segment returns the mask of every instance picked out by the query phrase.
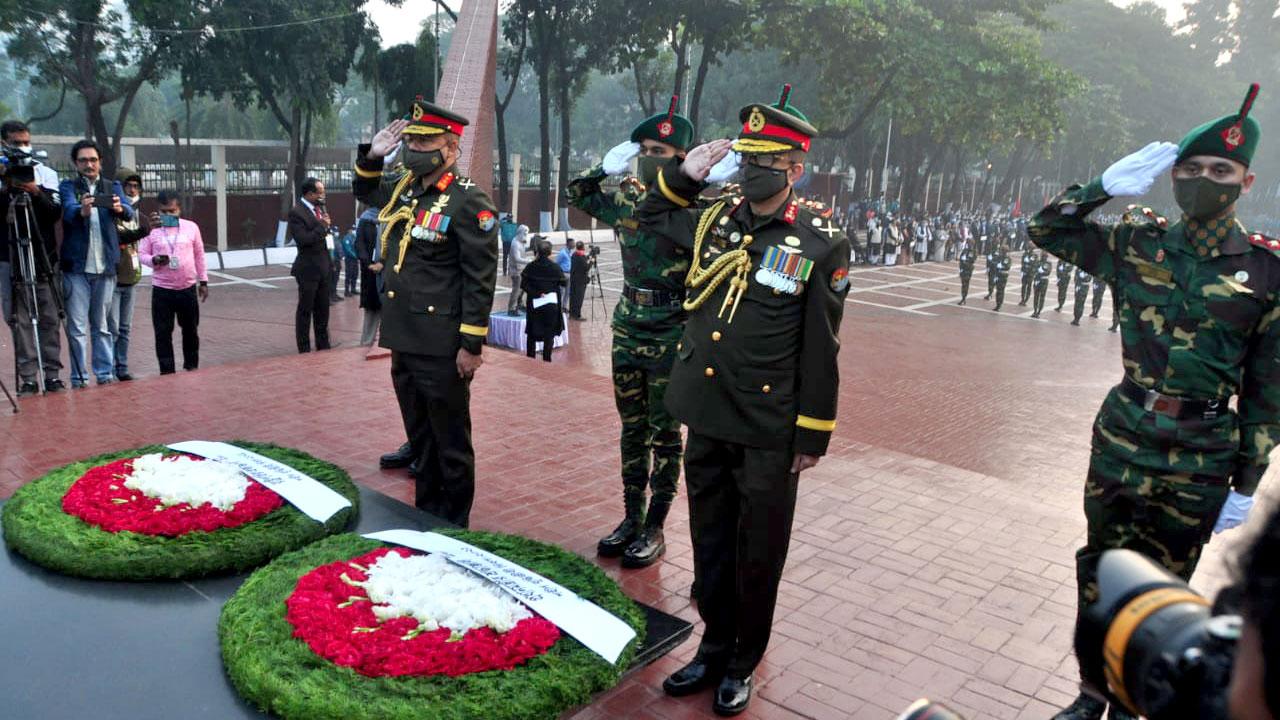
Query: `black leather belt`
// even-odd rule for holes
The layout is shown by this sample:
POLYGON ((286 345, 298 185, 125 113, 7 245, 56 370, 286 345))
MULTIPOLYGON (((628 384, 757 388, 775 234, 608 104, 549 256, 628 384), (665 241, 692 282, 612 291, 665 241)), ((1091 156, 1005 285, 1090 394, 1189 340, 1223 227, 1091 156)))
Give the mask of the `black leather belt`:
POLYGON ((1144 410, 1174 418, 1200 417, 1204 419, 1213 419, 1228 411, 1229 398, 1206 400, 1199 400, 1167 395, 1145 388, 1127 376, 1119 387, 1122 395, 1142 406, 1144 410))
POLYGON ((658 307, 680 305, 684 299, 684 293, 653 289, 633 287, 629 285, 624 285, 622 296, 639 305, 658 307))

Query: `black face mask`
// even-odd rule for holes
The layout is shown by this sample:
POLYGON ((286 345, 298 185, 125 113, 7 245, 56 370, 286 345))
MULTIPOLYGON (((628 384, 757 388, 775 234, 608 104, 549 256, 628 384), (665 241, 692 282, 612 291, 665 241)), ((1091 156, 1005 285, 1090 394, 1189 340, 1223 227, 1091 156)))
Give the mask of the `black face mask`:
POLYGON ((637 173, 638 177, 646 186, 651 185, 656 182, 658 174, 662 166, 667 162, 667 158, 654 157, 650 156, 642 156, 637 159, 637 173))
POLYGON ((441 167, 444 163, 444 155, 441 149, 425 152, 412 150, 406 147, 403 151, 404 153, 403 162, 406 168, 417 177, 427 176, 441 167))
POLYGON ((1177 204, 1189 218, 1199 220, 1213 218, 1235 202, 1241 194, 1242 185, 1218 183, 1206 177, 1174 179, 1174 194, 1177 204))
POLYGON ((772 168, 766 168, 751 164, 747 164, 742 171, 742 179, 741 188, 744 196, 748 201, 757 202, 766 200, 780 193, 788 187, 787 170, 772 168))

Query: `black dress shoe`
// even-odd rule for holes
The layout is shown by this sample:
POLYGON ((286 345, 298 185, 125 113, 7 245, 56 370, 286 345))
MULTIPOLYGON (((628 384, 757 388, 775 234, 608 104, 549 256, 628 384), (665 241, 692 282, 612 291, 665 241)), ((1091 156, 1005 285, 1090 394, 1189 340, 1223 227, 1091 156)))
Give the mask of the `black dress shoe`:
POLYGON ((24 381, 19 386, 17 392, 17 397, 24 397, 38 394, 39 390, 37 383, 29 381, 24 381))
POLYGON ((642 568, 653 564, 662 556, 665 550, 663 531, 661 527, 644 527, 638 538, 627 547, 622 557, 621 564, 623 568, 642 568))
POLYGON ((599 541, 597 547, 597 554, 604 557, 616 557, 623 554, 626 549, 638 538, 641 526, 640 522, 634 518, 628 517, 617 526, 614 531, 599 541))
POLYGON ((413 461, 413 452, 410 443, 406 442, 395 451, 382 455, 379 459, 379 464, 381 468, 391 469, 408 467, 413 461))
POLYGON ((48 378, 45 384, 46 392, 60 392, 66 390, 66 386, 63 381, 58 378, 48 378))
POLYGON ((723 673, 723 666, 712 664, 700 657, 696 656, 691 662, 668 677, 663 683, 663 689, 666 694, 675 697, 688 696, 708 688, 720 681, 723 673))
POLYGON ((116 375, 116 380, 123 382, 128 382, 134 380, 133 376, 129 373, 125 372, 126 373, 120 373, 116 375))
POLYGON ((746 709, 750 701, 752 689, 752 680, 750 676, 742 678, 725 677, 720 683, 716 691, 712 710, 719 716, 731 716, 738 715, 746 709))

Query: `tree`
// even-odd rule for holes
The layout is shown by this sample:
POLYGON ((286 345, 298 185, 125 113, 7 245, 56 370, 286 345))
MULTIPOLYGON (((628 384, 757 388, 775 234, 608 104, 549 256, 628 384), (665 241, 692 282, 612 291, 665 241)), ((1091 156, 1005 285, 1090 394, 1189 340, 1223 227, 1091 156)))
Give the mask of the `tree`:
MULTIPOLYGON (((506 128, 506 111, 510 104, 520 81, 528 38, 527 17, 517 16, 513 23, 504 24, 503 32, 506 43, 498 50, 498 69, 510 81, 506 93, 495 93, 495 113, 499 168, 498 197, 503 200, 509 196, 510 188, 510 178, 509 157, 506 128)), ((515 180, 518 188, 519 178, 515 180)))
POLYGON ((210 60, 197 78, 199 91, 217 97, 230 97, 240 110, 254 105, 267 109, 288 136, 290 145, 289 192, 281 201, 287 205, 297 194, 297 188, 307 175, 307 156, 311 145, 313 124, 332 113, 331 103, 337 89, 345 83, 356 53, 372 29, 362 9, 366 0, 221 0, 210 16, 216 28, 255 27, 255 31, 220 31, 208 38, 202 52, 210 60), (300 27, 306 27, 306 43, 297 41, 300 27))
POLYGON ((173 62, 182 31, 195 27, 204 13, 204 4, 198 0, 126 0, 129 23, 115 4, 100 0, 0 0, 0 32, 9 33, 7 48, 12 57, 32 70, 35 84, 72 90, 83 100, 85 132, 100 145, 104 175, 113 176, 117 165, 117 149, 136 95, 144 84, 155 82, 173 62), (119 101, 114 120, 108 118, 106 107, 119 101))

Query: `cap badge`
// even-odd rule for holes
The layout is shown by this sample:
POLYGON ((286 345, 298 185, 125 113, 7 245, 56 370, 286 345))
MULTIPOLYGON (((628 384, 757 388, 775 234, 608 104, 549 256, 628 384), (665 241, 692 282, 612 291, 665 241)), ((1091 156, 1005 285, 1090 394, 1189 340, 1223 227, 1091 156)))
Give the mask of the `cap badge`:
POLYGON ((1222 132, 1225 148, 1229 151, 1233 151, 1242 144, 1244 143, 1245 139, 1244 133, 1240 125, 1232 125, 1222 132))
POLYGON ((414 103, 411 118, 412 116, 412 120, 417 121, 423 117, 424 113, 422 106, 417 103, 414 103))
POLYGON ((665 138, 673 134, 674 130, 673 124, 668 121, 661 121, 657 127, 658 133, 660 137, 665 138))
POLYGON ((766 121, 764 116, 759 107, 754 107, 749 117, 748 124, 748 129, 752 132, 759 132, 766 126, 766 121))

